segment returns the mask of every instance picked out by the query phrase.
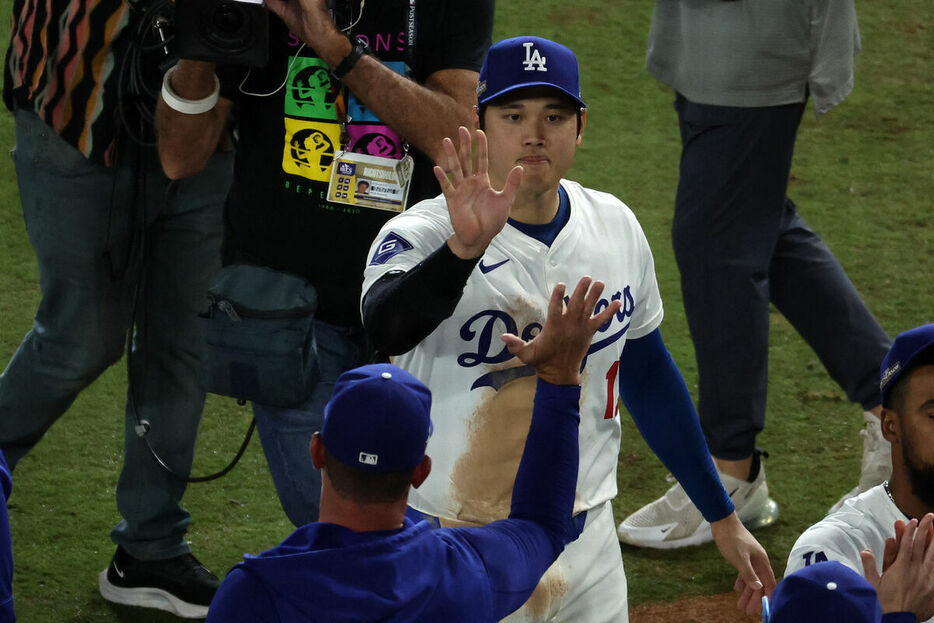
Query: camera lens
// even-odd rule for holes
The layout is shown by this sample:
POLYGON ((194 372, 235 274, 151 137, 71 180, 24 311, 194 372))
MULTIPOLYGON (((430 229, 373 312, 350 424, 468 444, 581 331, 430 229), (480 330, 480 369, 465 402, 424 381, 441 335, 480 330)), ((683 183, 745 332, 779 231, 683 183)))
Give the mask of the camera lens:
POLYGON ((237 53, 249 48, 254 43, 253 27, 250 15, 247 8, 242 3, 221 1, 212 4, 202 15, 202 30, 205 41, 220 51, 228 53, 237 53))
POLYGON ((212 22, 216 32, 229 35, 238 33, 243 27, 245 22, 243 14, 237 9, 228 5, 223 5, 212 15, 212 22))

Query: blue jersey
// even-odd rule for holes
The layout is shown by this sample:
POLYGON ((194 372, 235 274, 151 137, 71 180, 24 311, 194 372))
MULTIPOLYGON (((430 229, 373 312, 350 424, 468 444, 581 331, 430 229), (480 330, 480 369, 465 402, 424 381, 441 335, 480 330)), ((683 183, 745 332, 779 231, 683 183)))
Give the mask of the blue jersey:
POLYGON ((517 476, 510 517, 478 528, 446 528, 434 531, 427 522, 406 520, 401 530, 358 532, 330 523, 314 523, 301 527, 278 546, 257 556, 248 556, 228 574, 209 608, 207 623, 234 622, 342 623, 354 621, 475 623, 496 622, 523 604, 566 544, 578 536, 584 517, 572 521, 571 514, 578 466, 577 445, 579 387, 558 387, 539 382, 526 451, 517 476))

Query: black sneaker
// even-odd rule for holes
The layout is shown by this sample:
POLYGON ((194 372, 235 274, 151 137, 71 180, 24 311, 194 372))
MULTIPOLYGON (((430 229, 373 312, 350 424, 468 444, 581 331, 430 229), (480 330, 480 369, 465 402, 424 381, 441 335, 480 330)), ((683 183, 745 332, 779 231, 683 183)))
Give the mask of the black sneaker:
POLYGON ((119 604, 164 610, 183 618, 205 618, 211 601, 220 584, 218 578, 189 553, 169 559, 157 560, 142 560, 131 557, 123 548, 118 546, 109 566, 99 574, 99 587, 101 595, 107 600, 119 604))

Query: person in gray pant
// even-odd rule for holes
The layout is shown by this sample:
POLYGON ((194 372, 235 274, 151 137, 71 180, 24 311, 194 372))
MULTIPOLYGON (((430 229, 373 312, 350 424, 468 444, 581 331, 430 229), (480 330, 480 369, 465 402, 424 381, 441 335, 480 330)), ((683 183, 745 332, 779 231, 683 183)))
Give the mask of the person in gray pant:
MULTIPOLYGON (((678 2, 657 0, 646 54, 650 73, 674 89, 683 147, 672 234, 687 319, 695 347, 699 376, 699 417, 716 466, 742 520, 750 527, 769 525, 778 517, 778 506, 769 496, 755 436, 764 428, 770 303, 775 305, 809 344, 850 400, 861 405, 866 423, 862 476, 851 496, 880 483, 890 471, 888 446, 879 429, 880 396, 876 381, 878 368, 891 343, 822 239, 807 225, 786 193, 797 128, 810 96, 818 116, 840 103, 853 87, 853 58, 860 45, 853 0, 771 0, 678 2)), ((703 520, 677 484, 662 497, 625 518, 617 530, 621 541, 640 546, 670 549, 709 541, 703 520)))

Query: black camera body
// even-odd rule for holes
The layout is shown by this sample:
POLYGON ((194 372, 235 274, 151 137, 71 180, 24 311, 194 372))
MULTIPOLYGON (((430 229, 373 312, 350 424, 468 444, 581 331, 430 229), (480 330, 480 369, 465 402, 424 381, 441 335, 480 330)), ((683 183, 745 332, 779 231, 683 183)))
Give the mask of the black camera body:
POLYGON ((177 54, 180 58, 218 62, 256 67, 266 66, 269 52, 269 22, 266 8, 262 0, 175 0, 176 19, 175 19, 177 54))

